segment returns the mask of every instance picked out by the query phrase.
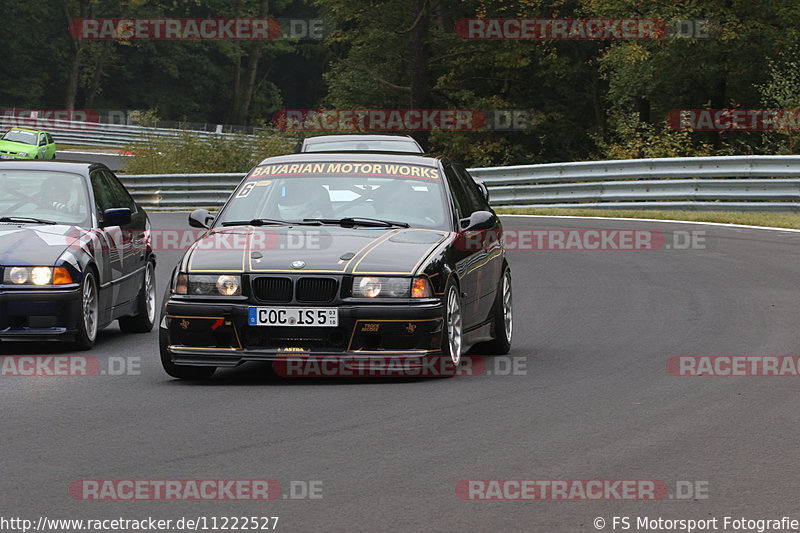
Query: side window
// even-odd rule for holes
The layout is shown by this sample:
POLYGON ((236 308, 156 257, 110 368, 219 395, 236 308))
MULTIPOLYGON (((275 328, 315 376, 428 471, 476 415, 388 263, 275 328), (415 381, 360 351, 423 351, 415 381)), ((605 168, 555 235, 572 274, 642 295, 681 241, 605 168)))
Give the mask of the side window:
POLYGON ((447 181, 455 207, 458 219, 462 219, 470 216, 472 212, 470 208, 470 204, 469 199, 464 189, 458 176, 450 164, 444 164, 444 168, 447 181))
POLYGON ((95 170, 91 172, 90 177, 98 218, 101 222, 103 219, 103 212, 107 209, 115 207, 114 203, 115 203, 112 191, 109 188, 101 170, 95 170))
POLYGON ((104 176, 115 203, 114 207, 130 208, 132 214, 136 212, 136 204, 119 181, 110 171, 103 171, 104 176))
POLYGON ((467 193, 470 199, 471 204, 476 207, 474 210, 487 210, 489 206, 473 177, 472 177, 462 165, 458 164, 453 164, 454 167, 462 179, 467 193))
POLYGON ((47 142, 46 139, 45 134, 41 133, 39 137, 39 146, 45 146, 47 142))
POLYGON ((46 140, 47 144, 52 144, 53 142, 53 140, 50 134, 48 133, 46 133, 46 140))
POLYGON ((482 196, 477 186, 474 181, 463 168, 459 169, 458 165, 445 165, 447 178, 456 201, 460 205, 459 214, 459 218, 465 218, 470 216, 473 212, 485 209, 485 204, 482 200, 482 196))

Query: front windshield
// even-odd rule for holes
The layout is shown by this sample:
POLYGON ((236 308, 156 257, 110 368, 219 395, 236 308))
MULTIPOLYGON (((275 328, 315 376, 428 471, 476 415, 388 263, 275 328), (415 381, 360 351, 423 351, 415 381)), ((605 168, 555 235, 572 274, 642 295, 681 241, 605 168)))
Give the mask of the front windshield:
POLYGON ((448 229, 448 216, 439 172, 435 167, 361 162, 355 163, 323 163, 273 164, 256 167, 237 189, 217 220, 218 224, 236 221, 248 221, 254 219, 270 219, 296 222, 311 218, 338 219, 352 217, 364 217, 406 223, 413 227, 437 229, 448 229))
POLYGON ((4 170, 0 167, 0 217, 33 218, 51 221, 58 223, 83 226, 89 223, 89 213, 87 195, 84 179, 80 175, 64 172, 24 170, 4 170))
POLYGON ((33 145, 37 145, 37 135, 34 133, 25 131, 11 130, 3 135, 2 140, 27 144, 33 145))

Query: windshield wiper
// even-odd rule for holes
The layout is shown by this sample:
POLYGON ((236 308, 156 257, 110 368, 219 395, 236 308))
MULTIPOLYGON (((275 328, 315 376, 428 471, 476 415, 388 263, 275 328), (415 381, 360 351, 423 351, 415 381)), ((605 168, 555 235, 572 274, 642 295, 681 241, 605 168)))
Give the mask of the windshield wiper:
POLYGON ((300 224, 297 222, 295 222, 277 219, 263 218, 256 218, 256 219, 236 221, 226 221, 221 223, 222 226, 229 226, 250 225, 254 226, 273 225, 287 225, 300 224))
POLYGON ((402 227, 407 228, 411 226, 408 223, 404 222, 384 220, 380 219, 365 217, 346 217, 338 219, 318 218, 303 219, 304 222, 318 222, 324 224, 334 224, 346 227, 362 226, 369 227, 402 227))
POLYGON ((54 225, 58 224, 58 222, 42 219, 30 217, 10 216, 4 216, 0 218, 0 222, 9 222, 36 223, 41 224, 54 225))

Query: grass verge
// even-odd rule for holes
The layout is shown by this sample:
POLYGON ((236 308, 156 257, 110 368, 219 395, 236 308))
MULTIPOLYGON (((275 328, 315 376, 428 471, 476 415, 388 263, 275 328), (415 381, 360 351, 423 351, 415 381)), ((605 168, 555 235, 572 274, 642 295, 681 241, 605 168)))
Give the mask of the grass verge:
POLYGON ((786 213, 703 211, 634 210, 613 209, 545 208, 497 208, 496 211, 500 214, 521 214, 561 216, 607 217, 630 218, 642 218, 664 220, 674 220, 698 222, 710 222, 796 229, 800 229, 800 214, 786 213))

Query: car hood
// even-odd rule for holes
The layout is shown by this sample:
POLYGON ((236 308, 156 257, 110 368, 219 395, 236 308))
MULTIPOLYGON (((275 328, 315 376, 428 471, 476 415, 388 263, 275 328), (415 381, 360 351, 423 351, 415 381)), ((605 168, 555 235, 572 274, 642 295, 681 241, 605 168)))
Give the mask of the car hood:
POLYGON ((344 274, 416 274, 426 259, 451 234, 445 231, 421 229, 395 229, 343 228, 331 226, 311 227, 256 227, 245 226, 213 229, 192 245, 184 257, 182 270, 190 273, 237 272, 268 273, 277 272, 344 274))
POLYGON ((17 152, 33 152, 37 150, 37 146, 32 145, 24 143, 10 141, 4 140, 0 140, 0 150, 10 151, 17 152))
POLYGON ((4 223, 0 223, 0 265, 53 265, 68 247, 81 247, 85 230, 71 225, 43 225, 4 223))

